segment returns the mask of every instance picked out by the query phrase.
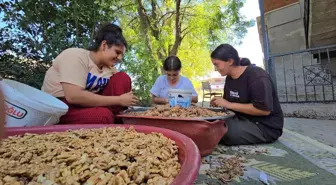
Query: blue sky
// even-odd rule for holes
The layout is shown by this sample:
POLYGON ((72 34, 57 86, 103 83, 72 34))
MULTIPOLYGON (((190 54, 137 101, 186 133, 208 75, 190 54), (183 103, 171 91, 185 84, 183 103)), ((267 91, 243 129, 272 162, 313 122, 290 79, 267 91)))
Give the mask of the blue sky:
MULTIPOLYGON (((1 20, 0 23, 0 28, 5 26, 5 25, 1 20)), ((4 15, 4 13, 2 11, 0 14, 0 19, 2 19, 4 15)))
MULTIPOLYGON (((255 23, 255 26, 248 29, 248 33, 247 34, 243 40, 243 44, 235 48, 238 50, 240 56, 248 58, 252 61, 251 62, 261 67, 263 66, 263 58, 262 47, 259 40, 259 36, 258 32, 257 23, 255 23)), ((258 0, 247 0, 245 6, 241 9, 241 13, 245 15, 247 18, 256 20, 256 17, 260 16, 260 14, 258 0)))

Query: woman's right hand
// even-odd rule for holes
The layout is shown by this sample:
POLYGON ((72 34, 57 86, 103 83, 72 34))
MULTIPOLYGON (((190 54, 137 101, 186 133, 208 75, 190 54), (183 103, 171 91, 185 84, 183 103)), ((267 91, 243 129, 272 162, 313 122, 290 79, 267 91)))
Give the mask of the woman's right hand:
POLYGON ((120 105, 125 107, 134 106, 138 104, 138 98, 134 95, 132 91, 127 93, 126 93, 122 95, 120 95, 120 105))
POLYGON ((215 97, 211 99, 210 102, 210 106, 211 106, 215 107, 216 105, 214 103, 217 98, 218 97, 215 97))
POLYGON ((219 100, 219 99, 223 99, 219 97, 213 97, 210 102, 210 106, 214 107, 218 107, 218 106, 215 102, 219 100))
POLYGON ((167 98, 163 98, 157 97, 154 95, 152 95, 152 100, 154 104, 162 105, 169 104, 169 100, 167 98))

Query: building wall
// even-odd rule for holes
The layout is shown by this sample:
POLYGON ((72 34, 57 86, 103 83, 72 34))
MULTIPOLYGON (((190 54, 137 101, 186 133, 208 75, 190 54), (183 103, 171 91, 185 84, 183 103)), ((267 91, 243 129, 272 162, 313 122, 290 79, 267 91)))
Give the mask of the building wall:
POLYGON ((281 8, 294 3, 298 2, 300 0, 264 0, 264 6, 265 12, 268 12, 276 9, 281 8))
POLYGON ((270 50, 271 54, 291 52, 299 50, 305 49, 306 44, 304 26, 303 17, 301 13, 301 6, 299 2, 295 3, 282 8, 280 8, 268 13, 266 13, 265 18, 268 34, 270 45, 270 50))
MULTIPOLYGON (((305 34, 304 17, 304 0, 291 0, 287 1, 281 0, 265 0, 265 20, 269 43, 270 55, 288 53, 306 49, 307 43, 305 34)), ((336 96, 335 92, 332 94, 332 88, 336 89, 336 83, 332 86, 307 86, 306 71, 306 66, 314 65, 319 66, 321 62, 317 61, 317 58, 312 57, 312 53, 304 52, 274 58, 276 74, 278 94, 280 101, 285 102, 310 101, 319 100, 317 101, 331 100, 336 96)), ((312 118, 315 114, 310 113, 313 108, 317 104, 306 106, 300 106, 300 104, 291 104, 283 104, 284 112, 289 115, 312 118)), ((334 115, 336 114, 336 109, 329 107, 330 112, 322 117, 325 119, 335 119, 334 115)), ((260 20, 258 16, 257 21, 259 30, 260 42, 263 44, 260 20)), ((316 109, 317 114, 326 109, 316 109)))
MULTIPOLYGON (((291 4, 281 4, 285 7, 279 7, 265 14, 265 20, 267 28, 271 55, 274 54, 286 53, 306 49, 305 31, 304 30, 303 16, 300 3, 301 2, 297 1, 291 4)), ((304 78, 301 61, 301 56, 286 56, 284 57, 280 57, 274 58, 276 73, 278 93, 281 101, 295 101, 296 97, 296 92, 301 93, 305 96, 304 87, 304 78)), ((306 56, 303 62, 310 58, 306 56)), ((308 62, 317 63, 313 60, 308 62)))
POLYGON ((309 34, 308 32, 309 45, 311 48, 324 46, 336 44, 336 0, 310 0, 309 3, 310 6, 309 11, 309 34))
MULTIPOLYGON (((269 42, 270 46, 269 47, 271 54, 274 54, 290 52, 305 49, 306 40, 305 39, 305 33, 303 19, 303 0, 266 0, 264 1, 266 29, 268 34, 269 42)), ((263 45, 262 33, 260 21, 260 17, 257 17, 257 24, 259 32, 259 36, 261 45, 263 45)), ((264 49, 262 46, 262 50, 264 49)))

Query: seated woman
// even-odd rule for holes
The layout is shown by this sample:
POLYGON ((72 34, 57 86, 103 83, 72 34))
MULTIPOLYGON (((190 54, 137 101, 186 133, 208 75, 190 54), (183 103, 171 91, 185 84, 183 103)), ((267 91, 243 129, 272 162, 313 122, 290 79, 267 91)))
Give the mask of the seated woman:
POLYGON ((131 78, 125 73, 121 72, 117 72, 114 66, 120 62, 126 50, 127 43, 122 34, 121 28, 113 24, 106 24, 98 31, 95 40, 94 46, 88 50, 80 48, 69 48, 60 53, 55 59, 51 67, 47 72, 43 83, 42 90, 64 101, 69 107, 69 112, 60 118, 60 124, 111 124, 115 122, 114 115, 125 109, 125 107, 136 105, 138 100, 131 92, 131 78))
POLYGON ((156 81, 154 85, 151 90, 152 98, 153 103, 158 104, 167 104, 169 103, 168 98, 168 90, 171 89, 187 89, 192 91, 192 103, 197 103, 198 101, 198 96, 190 80, 187 78, 180 75, 180 71, 182 67, 181 62, 179 58, 175 56, 169 56, 164 62, 163 66, 164 72, 165 70, 166 75, 161 75, 156 81))
POLYGON ((213 98, 210 104, 229 109, 235 112, 237 116, 227 120, 228 131, 222 139, 222 143, 229 145, 241 145, 273 142, 281 136, 284 122, 283 114, 274 85, 268 73, 261 68, 252 65, 248 59, 240 59, 237 50, 229 44, 222 44, 215 49, 210 56, 213 64, 219 73, 223 76, 227 76, 224 91, 224 98, 213 98))

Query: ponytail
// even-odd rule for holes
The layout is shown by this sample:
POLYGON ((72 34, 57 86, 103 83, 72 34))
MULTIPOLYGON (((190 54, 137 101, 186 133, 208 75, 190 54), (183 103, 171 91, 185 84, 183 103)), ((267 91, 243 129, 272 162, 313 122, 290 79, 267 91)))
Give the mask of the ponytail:
POLYGON ((127 49, 127 42, 124 37, 122 33, 122 29, 118 26, 114 24, 110 23, 106 23, 108 24, 104 24, 97 32, 95 36, 93 45, 88 49, 91 51, 98 51, 99 48, 102 42, 105 40, 108 46, 110 47, 113 45, 121 46, 125 46, 127 49))
POLYGON ((247 58, 240 58, 240 66, 247 66, 251 65, 251 63, 249 59, 247 58))

